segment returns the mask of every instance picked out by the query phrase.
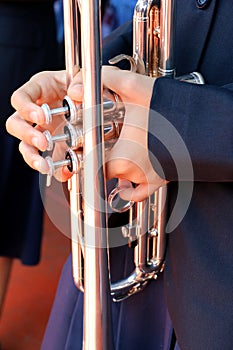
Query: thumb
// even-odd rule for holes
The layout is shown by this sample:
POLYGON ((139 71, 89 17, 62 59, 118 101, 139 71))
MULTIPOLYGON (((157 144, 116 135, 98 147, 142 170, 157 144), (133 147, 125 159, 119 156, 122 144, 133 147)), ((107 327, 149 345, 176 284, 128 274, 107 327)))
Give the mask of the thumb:
POLYGON ((83 99, 83 90, 82 75, 80 71, 79 73, 75 75, 75 76, 71 82, 69 86, 67 91, 67 95, 74 101, 81 102, 83 99))

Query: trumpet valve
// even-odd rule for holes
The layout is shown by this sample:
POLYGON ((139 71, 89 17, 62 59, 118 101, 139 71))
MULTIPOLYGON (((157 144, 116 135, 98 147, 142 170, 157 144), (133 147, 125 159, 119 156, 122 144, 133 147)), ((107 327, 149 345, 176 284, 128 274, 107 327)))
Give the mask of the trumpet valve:
POLYGON ((68 146, 72 149, 77 149, 82 147, 83 145, 83 133, 81 128, 75 127, 68 123, 68 124, 64 126, 64 133, 52 136, 50 132, 46 129, 43 134, 44 134, 47 140, 47 151, 52 151, 56 142, 63 142, 65 141, 68 146))
POLYGON ((123 237, 128 239, 128 245, 130 248, 134 248, 136 247, 138 243, 137 236, 137 227, 135 225, 127 224, 128 225, 124 225, 121 229, 123 237))
POLYGON ((66 166, 71 173, 77 173, 80 169, 82 166, 82 155, 80 154, 76 154, 72 149, 68 149, 67 153, 66 151, 65 159, 61 160, 53 161, 52 157, 49 156, 45 157, 45 161, 46 160, 48 164, 49 170, 48 175, 47 173, 46 185, 48 188, 51 184, 52 178, 54 175, 56 170, 58 169, 66 166))
POLYGON ((75 105, 73 101, 67 96, 66 95, 63 101, 63 105, 64 106, 52 109, 51 109, 48 104, 44 103, 41 107, 43 111, 45 118, 45 123, 47 124, 51 124, 52 122, 52 118, 55 116, 59 116, 64 115, 67 120, 71 122, 75 122, 77 119, 76 115, 79 113, 77 113, 78 109, 75 105))

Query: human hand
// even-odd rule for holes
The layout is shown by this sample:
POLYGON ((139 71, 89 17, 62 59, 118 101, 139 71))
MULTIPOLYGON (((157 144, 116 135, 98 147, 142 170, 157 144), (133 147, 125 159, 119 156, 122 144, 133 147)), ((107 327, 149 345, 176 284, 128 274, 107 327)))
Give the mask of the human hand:
MULTIPOLYGON (((12 106, 15 108, 16 112, 6 120, 6 128, 9 133, 20 140, 19 149, 25 161, 29 166, 38 171, 45 174, 49 172, 48 162, 38 153, 45 151, 47 147, 47 140, 43 132, 45 130, 49 130, 52 134, 62 122, 62 117, 53 118, 52 124, 45 124, 45 116, 40 106, 45 102, 49 104, 50 108, 60 107, 67 91, 66 82, 66 71, 58 71, 56 72, 42 72, 35 75, 26 83, 14 92, 11 99, 12 106)), ((60 174, 61 180, 65 181, 68 176, 68 172, 64 167, 62 174, 60 174)), ((56 148, 56 155, 58 158, 61 152, 58 145, 56 148)))
MULTIPOLYGON (((106 172, 108 179, 115 178, 119 178, 120 185, 126 187, 124 179, 126 179, 138 185, 134 188, 128 188, 121 193, 121 197, 126 200, 130 200, 139 201, 144 199, 155 190, 167 182, 160 178, 154 171, 149 159, 147 145, 148 117, 150 102, 154 80, 149 77, 126 71, 122 71, 115 67, 103 66, 103 82, 105 87, 115 92, 120 96, 126 107, 126 115, 120 137, 107 157, 106 172)), ((12 104, 17 111, 7 120, 6 127, 8 132, 21 140, 19 149, 28 165, 42 173, 48 173, 49 169, 47 163, 38 151, 44 151, 47 145, 47 141, 43 133, 45 129, 53 132, 62 119, 54 120, 52 125, 45 124, 45 117, 40 105, 46 102, 52 107, 56 107, 63 99, 66 94, 73 100, 80 103, 83 99, 82 80, 82 76, 81 71, 76 75, 66 92, 66 75, 64 71, 59 72, 45 72, 39 73, 32 77, 30 81, 17 90, 12 96, 12 104), (38 125, 35 127, 31 126, 34 123, 38 125)), ((65 166, 58 178, 63 181, 67 180, 71 175, 65 166)), ((59 154, 59 146, 56 154, 59 154)))
MULTIPOLYGON (((161 186, 167 183, 164 179, 160 178, 153 168, 149 159, 147 143, 148 131, 148 122, 150 103, 154 81, 154 79, 147 76, 128 71, 124 71, 112 66, 103 66, 102 71, 103 83, 104 87, 117 93, 121 98, 126 108, 126 113, 120 136, 113 148, 106 156, 106 171, 107 179, 119 178, 119 188, 125 188, 120 194, 121 198, 130 201, 142 201, 161 186), (134 188, 129 182, 136 184, 134 188)), ((71 83, 68 92, 70 99, 82 100, 82 91, 80 74, 71 83)))
POLYGON ((126 108, 126 112, 123 127, 119 138, 107 158, 106 173, 108 179, 115 178, 119 178, 119 188, 126 188, 119 194, 123 199, 129 201, 141 201, 145 199, 160 187, 165 185, 167 181, 161 178, 154 170, 149 159, 148 146, 148 123, 150 103, 154 82, 153 78, 139 74, 127 71, 123 71, 113 67, 106 67, 103 67, 103 80, 104 86, 115 92, 120 96, 124 103, 126 108), (137 186, 129 186, 129 181, 137 186))
POLYGON ((103 81, 104 85, 118 94, 122 99, 126 107, 126 113, 122 130, 118 140, 109 154, 107 160, 106 172, 109 179, 114 177, 119 179, 119 188, 126 188, 119 194, 122 198, 128 201, 142 201, 159 188, 167 183, 164 179, 160 178, 153 168, 150 161, 148 151, 148 123, 150 102, 154 83, 154 79, 140 74, 118 70, 111 67, 103 67, 103 81), (125 179, 135 184, 135 187, 129 185, 125 179))

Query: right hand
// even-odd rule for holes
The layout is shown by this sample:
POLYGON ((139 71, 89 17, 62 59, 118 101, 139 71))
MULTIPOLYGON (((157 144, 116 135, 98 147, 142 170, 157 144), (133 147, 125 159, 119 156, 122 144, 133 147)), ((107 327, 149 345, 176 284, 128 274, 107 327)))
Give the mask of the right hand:
MULTIPOLYGON (((49 168, 46 160, 40 155, 39 151, 44 152, 47 147, 47 141, 43 133, 44 130, 49 130, 52 134, 63 120, 61 116, 53 118, 52 124, 45 124, 45 116, 40 106, 44 103, 48 103, 51 108, 60 107, 67 92, 66 83, 66 72, 63 71, 49 72, 41 72, 35 75, 26 83, 14 92, 11 99, 12 106, 15 108, 16 112, 7 119, 6 124, 6 128, 9 133, 20 140, 19 149, 25 161, 29 166, 38 171, 45 174, 49 172, 49 168)), ((59 180, 65 181, 70 175, 67 169, 65 167, 60 175, 59 173, 59 180)), ((56 157, 59 158, 59 145, 56 149, 56 157)))

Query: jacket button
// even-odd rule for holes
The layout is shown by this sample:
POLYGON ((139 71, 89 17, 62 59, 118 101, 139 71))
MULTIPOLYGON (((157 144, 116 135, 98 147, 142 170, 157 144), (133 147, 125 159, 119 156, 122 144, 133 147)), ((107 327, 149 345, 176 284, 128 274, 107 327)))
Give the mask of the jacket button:
POLYGON ((207 7, 211 1, 212 0, 196 0, 196 5, 199 9, 203 9, 207 7))

